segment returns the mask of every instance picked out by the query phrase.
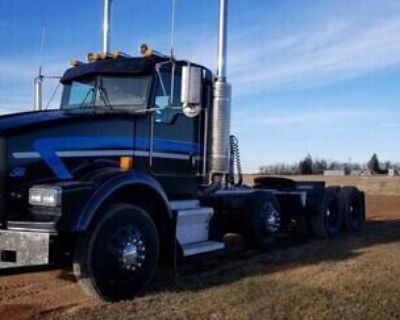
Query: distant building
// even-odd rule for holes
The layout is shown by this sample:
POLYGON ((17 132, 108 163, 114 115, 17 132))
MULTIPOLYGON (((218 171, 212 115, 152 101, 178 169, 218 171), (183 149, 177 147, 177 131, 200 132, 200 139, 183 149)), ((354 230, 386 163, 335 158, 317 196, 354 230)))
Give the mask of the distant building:
POLYGON ((351 170, 350 175, 354 176, 358 176, 362 175, 363 171, 361 170, 351 170))
POLYGON ((398 175, 399 174, 396 169, 389 169, 388 172, 388 176, 393 177, 398 175))
POLYGON ((342 170, 324 170, 324 176, 344 176, 346 175, 346 171, 344 169, 342 170))
POLYGON ((364 170, 361 172, 361 176, 372 176, 372 172, 369 170, 364 170))

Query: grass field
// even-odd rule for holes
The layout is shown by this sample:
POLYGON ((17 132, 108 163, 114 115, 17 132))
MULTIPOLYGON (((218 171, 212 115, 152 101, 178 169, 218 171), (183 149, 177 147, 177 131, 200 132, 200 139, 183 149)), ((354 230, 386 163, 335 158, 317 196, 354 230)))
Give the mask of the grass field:
POLYGON ((362 235, 358 236, 347 235, 328 241, 312 240, 300 243, 285 243, 279 248, 268 253, 260 253, 250 250, 241 250, 235 253, 181 266, 176 277, 159 274, 155 282, 144 295, 132 301, 113 304, 99 304, 84 295, 75 282, 70 269, 59 269, 23 274, 0 276, 0 319, 157 319, 369 319, 400 319, 400 179, 374 178, 357 178, 353 180, 330 179, 329 184, 355 184, 367 192, 368 223, 362 235))

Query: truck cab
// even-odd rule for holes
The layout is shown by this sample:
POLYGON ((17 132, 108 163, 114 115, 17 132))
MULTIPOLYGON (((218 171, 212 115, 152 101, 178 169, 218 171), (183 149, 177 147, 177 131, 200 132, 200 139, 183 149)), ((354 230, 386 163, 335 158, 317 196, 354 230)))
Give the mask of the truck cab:
MULTIPOLYGON (((120 156, 132 156, 135 168, 150 173, 156 177, 168 194, 179 197, 195 194, 202 183, 206 183, 207 173, 206 155, 208 147, 204 142, 208 139, 205 129, 209 122, 208 111, 211 106, 213 75, 209 70, 201 66, 191 64, 191 69, 200 70, 200 83, 199 92, 201 99, 199 106, 201 110, 195 117, 188 117, 183 113, 182 92, 182 68, 188 68, 188 62, 172 61, 168 58, 154 56, 150 57, 131 58, 121 57, 95 61, 74 67, 67 71, 61 81, 64 87, 62 96, 61 109, 68 113, 102 113, 111 118, 115 116, 125 116, 124 126, 127 132, 121 134, 120 122, 107 121, 107 128, 99 128, 97 135, 102 136, 105 129, 115 133, 106 135, 108 139, 115 136, 115 142, 120 138, 122 145, 114 150, 107 150, 112 158, 120 156)), ((102 148, 112 148, 105 143, 102 148)))

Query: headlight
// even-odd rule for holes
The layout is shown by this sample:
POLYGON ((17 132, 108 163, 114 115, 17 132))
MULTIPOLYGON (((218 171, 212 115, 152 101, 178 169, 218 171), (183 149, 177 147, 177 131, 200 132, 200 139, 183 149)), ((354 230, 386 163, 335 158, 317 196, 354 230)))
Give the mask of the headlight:
POLYGON ((61 203, 61 188, 55 187, 33 187, 29 189, 29 204, 32 205, 37 206, 56 207, 60 205, 61 203))

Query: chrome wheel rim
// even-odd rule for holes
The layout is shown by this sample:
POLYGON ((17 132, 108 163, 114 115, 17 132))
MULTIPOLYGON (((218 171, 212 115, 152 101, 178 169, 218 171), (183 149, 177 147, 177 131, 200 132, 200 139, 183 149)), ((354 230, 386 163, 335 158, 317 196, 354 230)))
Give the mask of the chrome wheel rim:
POLYGON ((265 230, 268 234, 277 234, 280 229, 281 221, 279 212, 275 206, 271 202, 267 202, 263 207, 261 211, 261 218, 262 218, 265 230))
POLYGON ((112 239, 113 249, 114 253, 117 258, 119 268, 123 270, 131 272, 135 272, 139 271, 142 267, 145 261, 146 257, 146 247, 141 234, 137 229, 133 228, 123 228, 116 233, 112 239))

